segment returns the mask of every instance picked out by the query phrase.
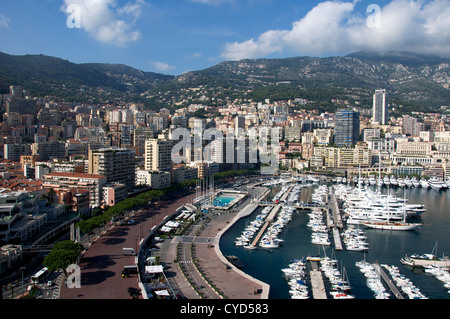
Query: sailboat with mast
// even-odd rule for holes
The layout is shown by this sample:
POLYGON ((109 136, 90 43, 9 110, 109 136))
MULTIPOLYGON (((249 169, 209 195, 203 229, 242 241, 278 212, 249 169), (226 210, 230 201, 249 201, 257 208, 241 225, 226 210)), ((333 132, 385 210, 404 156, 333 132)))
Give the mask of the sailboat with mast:
POLYGON ((450 257, 443 255, 441 258, 437 257, 437 252, 438 240, 435 244, 431 253, 419 255, 420 254, 413 254, 409 256, 407 255, 403 258, 400 259, 400 262, 405 265, 415 267, 428 267, 432 266, 439 267, 445 267, 450 268, 450 257))
POLYGON ((376 221, 372 220, 367 222, 362 222, 362 225, 371 228, 383 230, 406 231, 418 230, 424 225, 420 223, 412 223, 406 222, 406 209, 405 205, 406 197, 403 205, 403 221, 391 221, 389 217, 389 204, 388 207, 388 211, 387 215, 388 217, 386 221, 376 221))

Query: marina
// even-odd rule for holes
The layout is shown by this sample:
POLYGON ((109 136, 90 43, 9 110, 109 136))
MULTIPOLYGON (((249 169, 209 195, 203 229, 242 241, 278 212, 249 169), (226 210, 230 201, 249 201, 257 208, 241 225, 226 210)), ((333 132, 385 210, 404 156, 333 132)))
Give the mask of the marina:
MULTIPOLYGON (((346 187, 350 185, 330 184, 320 185, 316 184, 305 187, 298 187, 299 195, 304 200, 303 207, 309 206, 308 210, 296 209, 291 216, 291 220, 283 226, 283 231, 278 234, 278 244, 269 249, 263 249, 257 244, 254 249, 225 245, 226 237, 232 236, 233 231, 227 232, 221 242, 221 250, 231 251, 243 261, 243 271, 264 282, 270 284, 270 298, 279 299, 305 299, 324 298, 313 292, 313 287, 323 287, 317 280, 322 278, 326 299, 334 299, 331 281, 317 268, 318 273, 313 273, 309 262, 302 278, 286 280, 284 272, 279 271, 291 263, 292 258, 318 256, 317 263, 323 255, 335 254, 341 263, 351 284, 351 288, 342 299, 392 299, 397 298, 380 274, 381 284, 384 288, 384 293, 375 295, 367 284, 367 280, 355 264, 363 258, 372 264, 379 263, 399 267, 402 273, 413 276, 414 285, 429 299, 448 298, 450 295, 445 283, 425 272, 423 268, 407 266, 399 261, 407 255, 411 256, 419 247, 424 247, 424 251, 432 250, 426 246, 428 237, 445 236, 445 231, 432 231, 434 227, 439 229, 450 224, 450 218, 443 209, 448 192, 441 190, 417 188, 399 187, 396 192, 384 187, 380 190, 375 187, 370 188, 377 198, 385 200, 392 211, 389 216, 395 216, 394 212, 402 213, 401 218, 404 218, 404 210, 395 208, 407 207, 408 220, 426 225, 425 227, 414 231, 403 231, 381 230, 368 228, 361 223, 348 224, 349 215, 341 197, 340 186, 346 187), (313 225, 307 226, 311 219, 310 214, 316 214, 321 211, 323 231, 327 233, 330 244, 314 244, 312 241, 313 225), (308 287, 308 294, 298 292, 290 286, 299 283, 308 287), (343 228, 335 227, 337 216, 334 207, 338 207, 343 228), (281 273, 282 279, 271 274, 281 273), (444 219, 436 224, 435 218, 444 219), (388 248, 388 242, 392 242, 394 246, 388 248), (360 242, 359 246, 354 245, 356 239, 360 242), (331 202, 335 194, 335 203, 331 202), (306 195, 310 200, 304 201, 306 195), (431 215, 429 207, 433 207, 431 215), (435 203, 441 204, 436 208, 435 203)), ((296 202, 291 193, 297 189, 289 185, 279 185, 272 187, 268 197, 262 198, 266 203, 273 203, 273 206, 259 206, 251 217, 240 221, 232 229, 244 228, 263 210, 279 206, 279 210, 296 202), (284 192, 280 195, 276 196, 284 187, 284 192), (272 199, 278 200, 277 205, 272 199), (289 190, 289 195, 283 195, 289 190), (280 202, 283 196, 284 202, 280 202)), ((404 299, 409 298, 406 293, 397 287, 404 299)), ((445 242, 441 251, 446 252, 449 248, 445 242)), ((361 188, 365 193, 370 194, 368 189, 361 188)), ((386 268, 387 276, 393 278, 386 268)), ((359 187, 352 187, 353 191, 357 191, 359 187)), ((441 274, 440 279, 448 278, 441 274)), ((374 281, 371 286, 378 285, 374 281)), ((295 287, 306 290, 300 286, 295 287)))

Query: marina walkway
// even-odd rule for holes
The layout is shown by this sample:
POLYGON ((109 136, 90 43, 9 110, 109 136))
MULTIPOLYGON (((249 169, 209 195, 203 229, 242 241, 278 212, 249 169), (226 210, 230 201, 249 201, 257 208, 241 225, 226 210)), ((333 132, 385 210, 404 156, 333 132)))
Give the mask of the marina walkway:
POLYGON ((340 236, 340 232, 339 232, 338 228, 333 227, 332 229, 335 246, 335 249, 338 250, 343 250, 343 248, 340 236))
POLYGON ((335 226, 342 229, 343 227, 343 223, 341 218, 340 209, 339 209, 337 201, 334 194, 334 188, 331 186, 329 189, 330 194, 331 198, 331 202, 329 204, 331 211, 332 209, 332 214, 334 221, 335 226))
POLYGON ((323 278, 322 273, 318 268, 318 266, 316 262, 315 261, 311 261, 311 265, 312 269, 310 272, 311 290, 312 288, 313 299, 327 299, 327 296, 324 282, 323 278))
POLYGON ((257 244, 267 228, 274 219, 278 212, 281 208, 281 205, 278 205, 274 207, 269 215, 266 219, 265 223, 264 224, 261 228, 258 234, 255 238, 251 245, 255 248, 257 244))
POLYGON ((379 264, 375 263, 373 265, 384 281, 397 299, 404 299, 403 295, 402 295, 398 289, 389 278, 379 264))
POLYGON ((290 186, 290 188, 284 193, 280 199, 281 202, 285 202, 289 195, 291 191, 294 187, 295 186, 290 186))

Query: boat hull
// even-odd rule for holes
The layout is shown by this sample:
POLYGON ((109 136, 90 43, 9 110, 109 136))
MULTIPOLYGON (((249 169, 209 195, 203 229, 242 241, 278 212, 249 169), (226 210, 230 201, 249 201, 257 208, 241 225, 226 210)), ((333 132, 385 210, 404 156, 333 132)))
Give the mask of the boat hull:
POLYGON ((420 224, 414 224, 404 223, 406 224, 398 223, 362 223, 362 226, 363 225, 370 228, 384 230, 405 231, 409 231, 416 230, 420 229, 422 225, 420 224))

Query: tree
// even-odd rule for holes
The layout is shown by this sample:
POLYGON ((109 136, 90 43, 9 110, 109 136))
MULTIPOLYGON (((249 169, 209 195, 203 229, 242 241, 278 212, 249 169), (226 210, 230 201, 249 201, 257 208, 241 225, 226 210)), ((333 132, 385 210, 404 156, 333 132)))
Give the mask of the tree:
POLYGON ((48 268, 49 272, 53 272, 62 269, 66 278, 67 276, 66 269, 69 265, 77 263, 81 252, 85 248, 79 243, 74 243, 73 241, 67 240, 55 244, 51 252, 45 257, 43 261, 43 265, 48 268))

